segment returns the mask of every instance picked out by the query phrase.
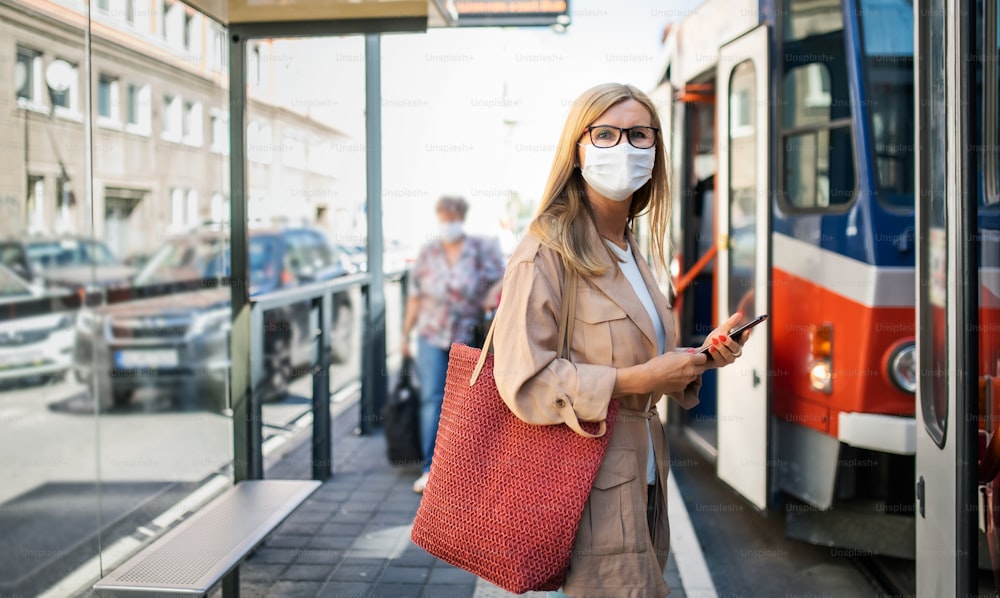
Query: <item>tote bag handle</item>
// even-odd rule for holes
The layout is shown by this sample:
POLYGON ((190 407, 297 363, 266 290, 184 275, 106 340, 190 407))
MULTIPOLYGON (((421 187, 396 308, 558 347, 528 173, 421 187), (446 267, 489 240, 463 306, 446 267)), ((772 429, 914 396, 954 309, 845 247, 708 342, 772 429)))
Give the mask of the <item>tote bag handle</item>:
MULTIPOLYGON (((561 340, 561 353, 564 358, 569 359, 576 306, 577 290, 577 273, 570 267, 564 267, 564 272, 560 319, 558 336, 561 340)), ((607 421, 600 421, 598 433, 594 434, 589 433, 583 429, 570 403, 564 402, 563 406, 559 411, 567 426, 580 436, 591 438, 598 438, 604 436, 607 426, 607 421)), ((486 357, 492 347, 492 340, 497 320, 495 317, 486 336, 480 356, 473 371, 469 384, 474 385, 485 363, 486 357)))

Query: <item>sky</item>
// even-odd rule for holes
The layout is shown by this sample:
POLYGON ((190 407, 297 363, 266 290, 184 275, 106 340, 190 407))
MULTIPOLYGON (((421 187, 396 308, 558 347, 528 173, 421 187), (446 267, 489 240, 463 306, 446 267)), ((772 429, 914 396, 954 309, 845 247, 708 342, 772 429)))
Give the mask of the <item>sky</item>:
MULTIPOLYGON (((421 34, 392 34, 381 36, 382 126, 384 232, 387 237, 418 243, 436 232, 433 204, 441 194, 463 194, 471 204, 466 228, 481 235, 495 232, 498 218, 504 211, 511 192, 529 207, 537 202, 551 166, 553 151, 571 102, 589 86, 608 81, 630 83, 650 92, 661 74, 661 38, 665 26, 694 10, 699 0, 637 0, 613 3, 602 0, 570 0, 571 25, 561 34, 549 28, 437 28, 421 34)), ((344 131, 347 136, 334 168, 343 174, 341 193, 364 200, 364 43, 361 37, 286 41, 297 49, 276 56, 325 56, 323 61, 294 59, 281 67, 288 77, 278 85, 288 103, 344 131)))

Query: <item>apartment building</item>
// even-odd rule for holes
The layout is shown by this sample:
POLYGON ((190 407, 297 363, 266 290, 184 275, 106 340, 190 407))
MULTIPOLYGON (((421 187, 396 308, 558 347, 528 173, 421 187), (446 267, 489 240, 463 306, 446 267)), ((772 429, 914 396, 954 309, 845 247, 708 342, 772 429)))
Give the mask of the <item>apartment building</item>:
MULTIPOLYGON (((85 29, 89 25, 85 0, 0 0, 0 80, 10 84, 0 86, 0 235, 45 234, 85 234, 104 239, 121 258, 152 252, 167 235, 178 234, 209 221, 225 221, 229 213, 228 44, 224 28, 176 0, 94 0, 90 3, 92 140, 86 136, 85 29), (87 144, 92 148, 92 178, 87 178, 87 144)), ((350 213, 355 202, 338 190, 345 170, 336 163, 336 148, 350 141, 341 131, 273 102, 272 42, 252 42, 248 51, 248 111, 247 142, 250 218, 265 220, 278 217, 317 220, 325 214, 350 213)))

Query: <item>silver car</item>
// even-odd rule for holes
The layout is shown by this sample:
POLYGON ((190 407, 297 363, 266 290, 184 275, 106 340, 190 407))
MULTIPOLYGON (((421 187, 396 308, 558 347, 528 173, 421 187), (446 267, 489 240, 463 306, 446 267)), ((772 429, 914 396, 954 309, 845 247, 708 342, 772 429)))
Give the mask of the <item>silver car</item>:
POLYGON ((0 383, 18 382, 28 380, 60 379, 71 367, 73 360, 74 325, 75 311, 53 311, 60 308, 65 299, 75 298, 72 293, 46 291, 33 286, 4 266, 0 266, 0 383))

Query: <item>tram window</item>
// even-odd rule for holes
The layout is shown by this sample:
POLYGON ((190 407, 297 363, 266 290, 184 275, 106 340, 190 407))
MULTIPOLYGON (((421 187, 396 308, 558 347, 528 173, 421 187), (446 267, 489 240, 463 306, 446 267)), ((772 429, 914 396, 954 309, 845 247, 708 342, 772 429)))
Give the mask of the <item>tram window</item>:
POLYGON ((982 205, 995 207, 1000 206, 1000 65, 1000 9, 995 3, 979 2, 977 9, 980 15, 978 19, 977 49, 976 53, 982 57, 977 67, 977 102, 981 103, 979 121, 982 125, 977 132, 977 137, 982 137, 975 142, 981 149, 983 188, 980 194, 982 205))
POLYGON ((760 197, 758 182, 758 170, 757 105, 754 100, 758 95, 755 66, 750 60, 737 65, 733 70, 730 78, 729 91, 729 211, 729 313, 740 309, 749 317, 755 316, 753 294, 756 278, 757 252, 757 224, 756 219, 760 197))
POLYGON ((782 90, 782 157, 783 163, 782 196, 791 208, 812 210, 835 208, 851 202, 855 189, 855 165, 851 123, 851 104, 849 92, 843 15, 839 0, 786 0, 785 6, 782 90))
POLYGON ((878 197, 882 202, 895 207, 913 208, 915 177, 914 167, 913 58, 913 0, 861 0, 859 15, 863 36, 866 100, 865 105, 870 121, 878 197))
POLYGON ((920 208, 925 217, 919 220, 921 228, 919 235, 924 241, 919 246, 923 266, 919 283, 920 299, 918 330, 921 359, 918 397, 925 431, 939 447, 944 447, 949 415, 949 378, 948 339, 952 333, 948 330, 947 319, 949 309, 947 288, 948 272, 949 223, 947 216, 947 104, 949 93, 945 86, 947 49, 945 36, 947 21, 945 14, 946 0, 930 0, 927 9, 927 29, 923 34, 921 67, 923 74, 918 105, 921 128, 920 144, 922 149, 920 208))

